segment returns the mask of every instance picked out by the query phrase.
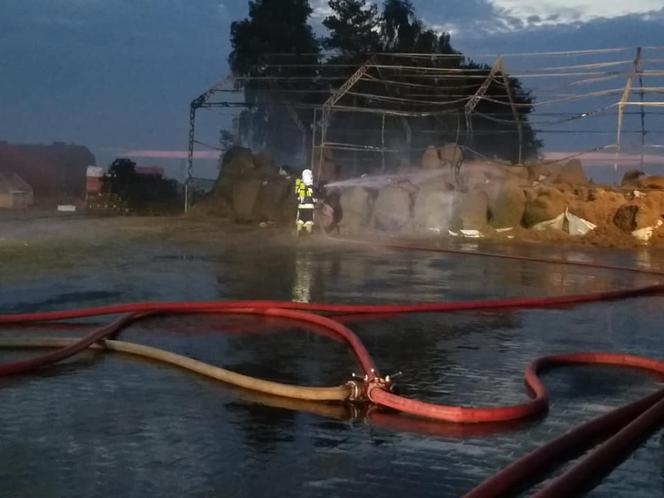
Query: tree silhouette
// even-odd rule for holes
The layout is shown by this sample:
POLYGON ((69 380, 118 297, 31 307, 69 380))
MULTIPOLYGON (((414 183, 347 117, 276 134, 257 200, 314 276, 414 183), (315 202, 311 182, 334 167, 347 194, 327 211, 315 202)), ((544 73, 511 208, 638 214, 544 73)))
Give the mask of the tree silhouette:
MULTIPOLYGON (((503 85, 500 73, 486 92, 492 99, 479 101, 470 124, 465 119, 464 104, 480 87, 490 73, 491 67, 469 61, 452 47, 449 33, 440 34, 429 28, 418 18, 411 0, 385 0, 381 9, 370 0, 329 0, 330 14, 322 21, 329 33, 319 44, 307 22, 312 10, 307 0, 257 0, 250 3, 249 18, 232 24, 231 32, 233 48, 229 61, 235 75, 239 76, 250 110, 243 112, 240 130, 244 143, 250 146, 268 148, 281 163, 289 160, 285 155, 306 143, 310 136, 313 107, 322 105, 328 97, 370 57, 377 62, 378 77, 357 82, 344 99, 345 106, 359 108, 378 108, 390 111, 385 119, 374 113, 334 113, 328 141, 382 147, 383 128, 387 137, 395 137, 389 147, 404 151, 401 159, 416 163, 426 146, 458 141, 481 154, 516 162, 536 155, 540 144, 527 119, 532 109, 532 97, 518 79, 506 76, 509 85, 503 85), (331 51, 320 66, 320 45, 331 51), (510 97, 518 110, 518 120, 513 114, 510 97), (519 124, 521 128, 522 145, 519 149, 519 124), (265 55, 277 52, 289 55, 265 55), (445 102, 459 102, 454 107, 445 102), (417 54, 434 54, 432 58, 417 54)), ((352 162, 365 170, 371 167, 370 161, 359 161, 357 153, 340 151, 341 164, 352 162)))
POLYGON ((311 60, 311 54, 318 54, 319 46, 312 29, 306 22, 313 11, 308 0, 256 0, 249 2, 249 18, 231 23, 231 42, 233 49, 229 56, 229 63, 234 74, 242 76, 260 74, 261 70, 258 66, 265 63, 264 54, 270 54, 281 53, 299 55, 302 62, 311 60))
POLYGON ((306 117, 300 115, 288 96, 306 89, 315 75, 315 67, 319 61, 320 45, 307 21, 313 11, 308 0, 258 0, 249 2, 249 18, 231 24, 231 43, 233 49, 229 56, 229 63, 238 83, 244 90, 245 100, 250 107, 240 115, 240 136, 253 147, 268 149, 281 162, 288 161, 293 151, 303 139, 306 117))
POLYGON ((330 0, 329 5, 335 15, 326 17, 322 24, 329 30, 329 36, 322 42, 325 48, 339 51, 342 54, 348 56, 365 55, 382 50, 381 37, 378 32, 379 22, 378 7, 374 4, 367 4, 366 0, 330 0))
MULTIPOLYGON (((340 70, 346 78, 373 53, 379 53, 374 57, 383 67, 379 71, 381 80, 400 80, 404 85, 389 85, 376 81, 360 81, 353 88, 354 94, 378 96, 381 108, 404 113, 436 110, 435 103, 444 99, 455 100, 474 94, 491 71, 491 67, 466 61, 462 54, 453 48, 448 33, 439 34, 425 26, 417 16, 410 0, 386 0, 379 14, 377 6, 365 0, 330 1, 331 14, 324 22, 330 33, 323 45, 338 48, 339 56, 329 59, 332 64, 352 62, 356 66, 340 70), (347 20, 359 18, 358 12, 370 14, 375 25, 370 32, 379 34, 379 50, 375 51, 368 45, 363 49, 356 45, 357 36, 344 42, 348 35, 347 20), (418 67, 424 72, 428 69, 457 71, 466 76, 453 78, 432 78, 427 86, 418 71, 404 71, 401 66, 418 67), (403 54, 433 54, 451 56, 433 58, 411 57, 403 54), (391 57, 391 53, 400 55, 391 57)), ((447 113, 415 119, 405 116, 389 118, 385 125, 387 136, 404 137, 392 146, 403 150, 402 158, 415 163, 422 150, 431 145, 462 140, 463 144, 482 154, 516 162, 520 158, 534 157, 540 145, 526 117, 532 110, 532 98, 517 79, 509 77, 510 91, 519 111, 523 133, 522 151, 519 151, 517 125, 514 121, 506 88, 492 82, 487 94, 492 96, 493 101, 481 100, 476 109, 477 113, 472 119, 472 133, 466 134, 466 123, 462 102, 455 113, 447 113)), ((330 133, 330 141, 347 142, 347 137, 362 137, 367 145, 382 147, 381 131, 383 124, 373 115, 340 114, 335 116, 333 129, 330 133), (373 128, 373 133, 365 132, 373 128)), ((376 106, 375 99, 354 96, 352 102, 353 107, 376 106)), ((358 162, 357 153, 340 152, 347 162, 358 162)), ((369 32, 369 27, 363 26, 360 32, 369 32)))

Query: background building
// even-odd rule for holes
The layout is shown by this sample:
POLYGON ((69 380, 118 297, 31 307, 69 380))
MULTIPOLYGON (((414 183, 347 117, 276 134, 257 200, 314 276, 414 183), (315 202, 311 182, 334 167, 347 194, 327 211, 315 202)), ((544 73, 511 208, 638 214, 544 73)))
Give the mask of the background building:
POLYGON ((83 201, 86 189, 86 171, 88 166, 96 163, 95 157, 86 147, 62 143, 55 143, 51 145, 14 144, 0 142, 0 173, 6 176, 19 175, 33 190, 35 203, 41 205, 53 205, 83 201))

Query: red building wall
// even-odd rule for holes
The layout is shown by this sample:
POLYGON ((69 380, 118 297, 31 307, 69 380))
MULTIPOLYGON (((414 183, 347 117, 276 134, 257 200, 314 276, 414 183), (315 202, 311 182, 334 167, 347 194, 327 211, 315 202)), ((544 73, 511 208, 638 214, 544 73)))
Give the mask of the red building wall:
POLYGON ((34 145, 12 144, 0 141, 0 172, 5 174, 17 173, 34 189, 35 203, 56 203, 66 201, 72 202, 84 199, 86 190, 86 172, 87 166, 96 164, 96 160, 94 156, 86 147, 56 143, 52 145, 34 145))

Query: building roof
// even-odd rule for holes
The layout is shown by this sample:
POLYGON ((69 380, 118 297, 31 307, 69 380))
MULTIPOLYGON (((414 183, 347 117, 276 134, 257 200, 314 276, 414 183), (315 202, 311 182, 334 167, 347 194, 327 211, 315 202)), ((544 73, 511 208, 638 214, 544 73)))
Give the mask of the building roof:
POLYGON ((4 174, 0 173, 0 194, 7 194, 23 192, 32 192, 32 187, 19 176, 15 173, 9 174, 4 174))
POLYGON ((83 198, 85 191, 85 179, 87 166, 95 164, 95 158, 87 148, 80 146, 61 144, 46 145, 12 144, 0 141, 0 173, 9 176, 16 171, 31 186, 35 196, 41 199, 83 198))

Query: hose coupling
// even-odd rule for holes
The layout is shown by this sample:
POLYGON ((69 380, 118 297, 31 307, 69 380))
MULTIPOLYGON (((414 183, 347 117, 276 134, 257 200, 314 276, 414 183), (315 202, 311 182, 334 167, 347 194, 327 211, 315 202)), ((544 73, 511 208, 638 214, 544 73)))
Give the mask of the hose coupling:
POLYGON ((366 395, 369 400, 371 400, 371 393, 376 389, 380 389, 387 392, 393 392, 395 386, 394 385, 393 379, 403 374, 401 372, 397 372, 397 373, 383 377, 375 376, 365 378, 365 383, 366 395))
POLYGON ((402 375, 402 371, 394 374, 383 377, 378 376, 373 368, 370 373, 363 376, 352 373, 352 379, 346 383, 350 390, 348 401, 359 402, 366 402, 371 400, 371 392, 376 389, 380 389, 389 392, 394 392, 395 388, 393 379, 402 375))
POLYGON ((347 401, 354 402, 363 402, 367 401, 367 398, 365 390, 365 385, 363 379, 353 374, 353 379, 345 383, 348 387, 350 392, 348 396, 347 401))

